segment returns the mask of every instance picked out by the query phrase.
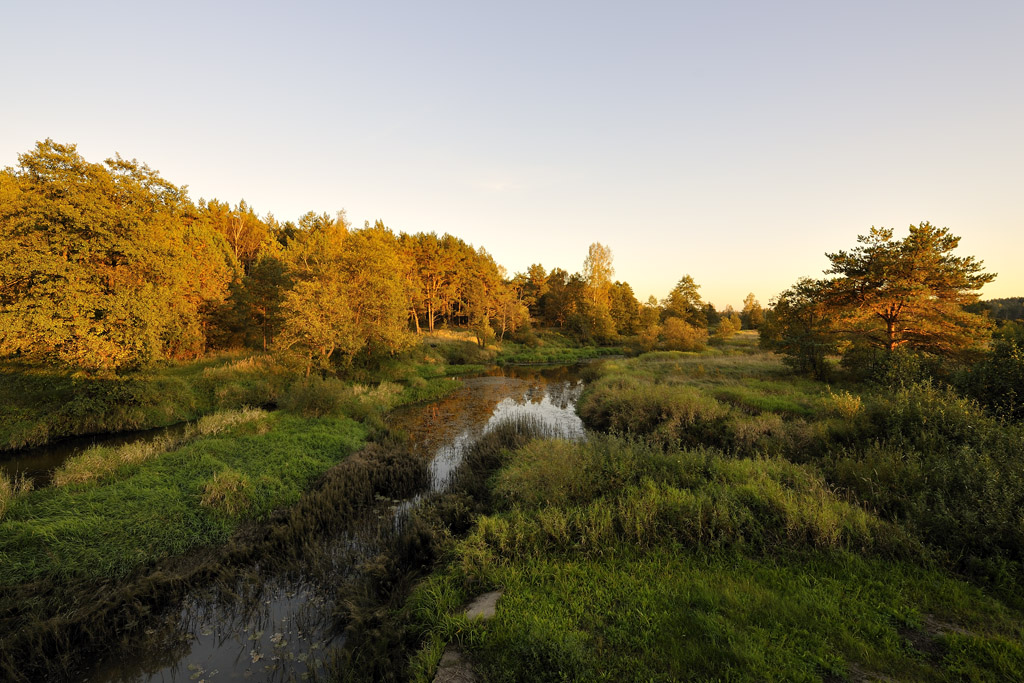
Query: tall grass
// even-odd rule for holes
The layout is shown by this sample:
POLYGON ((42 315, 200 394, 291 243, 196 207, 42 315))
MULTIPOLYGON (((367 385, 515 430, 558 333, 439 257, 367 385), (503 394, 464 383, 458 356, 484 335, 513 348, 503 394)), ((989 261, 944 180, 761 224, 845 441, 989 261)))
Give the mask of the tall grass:
POLYGON ((215 435, 241 424, 265 421, 269 413, 259 408, 244 407, 237 410, 220 411, 203 417, 180 433, 160 435, 150 440, 137 442, 115 447, 94 446, 80 455, 70 458, 53 473, 52 484, 57 487, 101 481, 109 478, 122 469, 140 464, 204 436, 215 435))
POLYGON ((410 667, 416 680, 429 680, 440 656, 439 643, 454 638, 470 651, 486 680, 662 680, 731 678, 737 680, 893 679, 898 680, 1015 680, 1024 675, 1020 592, 1024 525, 1024 431, 988 416, 978 405, 931 385, 907 383, 894 392, 849 385, 836 389, 786 375, 777 359, 747 347, 737 351, 728 345, 700 354, 658 352, 596 366, 578 409, 588 426, 610 433, 580 443, 534 441, 505 454, 491 484, 488 511, 453 548, 453 560, 409 601, 424 636, 410 667), (468 623, 453 609, 481 590, 499 586, 506 590, 497 620, 487 627, 468 623))
POLYGON ((404 611, 422 646, 408 664, 411 680, 431 681, 445 643, 452 640, 468 650, 485 680, 589 681, 712 680, 727 672, 731 680, 817 680, 864 675, 880 679, 923 680, 955 678, 958 671, 972 671, 983 680, 1012 680, 1024 670, 1020 615, 985 593, 932 567, 926 550, 907 531, 842 498, 811 468, 778 459, 739 459, 713 449, 666 450, 634 438, 594 435, 585 443, 534 440, 502 454, 503 466, 492 481, 494 512, 479 517, 466 538, 454 544, 451 561, 412 594, 404 611), (505 591, 495 620, 485 626, 461 617, 461 608, 471 596, 500 585, 505 591), (951 623, 949 634, 929 624, 951 623), (927 654, 950 652, 949 660, 927 654))
POLYGON ((148 429, 196 419, 217 410, 236 409, 246 405, 263 407, 276 404, 280 394, 291 381, 290 372, 267 355, 243 356, 226 354, 193 363, 160 367, 119 377, 84 377, 65 372, 7 364, 0 368, 0 402, 6 407, 0 422, 0 450, 37 446, 60 438, 78 435, 148 429))
POLYGON ((32 481, 22 476, 12 477, 5 472, 0 472, 0 520, 2 522, 7 512, 17 499, 23 496, 32 490, 32 481))

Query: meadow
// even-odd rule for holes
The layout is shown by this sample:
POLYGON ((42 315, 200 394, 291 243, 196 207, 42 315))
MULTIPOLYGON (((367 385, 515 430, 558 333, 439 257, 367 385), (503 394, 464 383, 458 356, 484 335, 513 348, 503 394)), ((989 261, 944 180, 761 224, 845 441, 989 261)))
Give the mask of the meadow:
POLYGON ((409 620, 404 642, 413 643, 407 669, 395 679, 430 681, 446 645, 463 649, 484 681, 854 680, 1003 681, 1024 679, 1024 604, 1020 597, 1024 540, 1024 434, 1019 426, 1000 421, 951 391, 927 383, 888 388, 827 384, 793 376, 776 356, 758 350, 755 336, 743 333, 729 343, 700 353, 658 352, 598 364, 577 410, 592 430, 587 442, 528 441, 498 450, 462 489, 480 512, 463 535, 442 535, 439 567, 408 596, 396 621, 409 620), (461 609, 474 596, 497 587, 505 590, 493 622, 467 621, 461 609))

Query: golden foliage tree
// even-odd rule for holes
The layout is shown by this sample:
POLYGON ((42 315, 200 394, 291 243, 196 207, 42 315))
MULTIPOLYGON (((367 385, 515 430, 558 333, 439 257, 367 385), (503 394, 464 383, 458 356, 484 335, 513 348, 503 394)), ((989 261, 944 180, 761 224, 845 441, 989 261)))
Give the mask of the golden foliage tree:
POLYGON ((0 354, 41 362, 54 362, 90 370, 109 370, 138 366, 160 358, 198 355, 205 348, 204 313, 226 296, 228 284, 235 275, 235 262, 222 238, 209 228, 188 198, 185 189, 169 183, 145 165, 115 157, 102 164, 89 163, 77 153, 75 146, 46 141, 19 158, 19 166, 0 172, 0 354))

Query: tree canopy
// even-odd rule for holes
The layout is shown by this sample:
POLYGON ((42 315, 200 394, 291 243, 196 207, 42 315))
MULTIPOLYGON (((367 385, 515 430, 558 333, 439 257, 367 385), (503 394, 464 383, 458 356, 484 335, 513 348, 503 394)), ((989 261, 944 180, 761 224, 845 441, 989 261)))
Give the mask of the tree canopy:
MULTIPOLYGON (((960 238, 925 221, 909 228, 907 237, 897 240, 890 229, 872 227, 868 234, 859 236, 856 248, 826 254, 832 265, 824 273, 833 277, 817 280, 805 280, 780 295, 774 306, 774 321, 766 332, 766 339, 776 338, 777 348, 788 354, 810 354, 815 358, 824 348, 873 348, 888 352, 905 349, 952 358, 978 347, 987 337, 991 328, 987 318, 967 311, 965 307, 978 301, 981 288, 996 277, 983 271, 982 262, 971 256, 954 256, 960 238)), ((819 360, 808 360, 799 364, 817 367, 819 360)))
POLYGON ((191 202, 184 186, 176 186, 145 165, 116 156, 101 164, 86 161, 73 146, 47 140, 19 158, 18 166, 0 171, 0 357, 107 373, 171 359, 195 357, 210 349, 246 346, 297 357, 308 372, 339 370, 359 359, 370 361, 404 351, 420 331, 432 332, 439 326, 463 326, 474 330, 481 345, 536 325, 556 326, 586 342, 614 342, 629 336, 645 347, 696 348, 706 340, 707 314, 692 278, 685 276, 661 306, 654 297, 642 306, 628 282, 615 281, 611 248, 592 242, 578 273, 534 263, 524 272, 509 276, 487 251, 448 234, 393 232, 380 221, 354 230, 343 212, 308 211, 293 222, 281 223, 242 200, 233 204, 213 198, 191 202), (680 319, 662 326, 662 318, 680 319))
POLYGON ((205 349, 204 313, 227 296, 229 284, 236 275, 237 264, 226 242, 188 199, 185 189, 167 182, 146 165, 116 157, 101 164, 86 162, 73 146, 47 140, 19 158, 19 166, 0 171, 0 354, 97 370, 137 366, 158 358, 196 356, 205 349))

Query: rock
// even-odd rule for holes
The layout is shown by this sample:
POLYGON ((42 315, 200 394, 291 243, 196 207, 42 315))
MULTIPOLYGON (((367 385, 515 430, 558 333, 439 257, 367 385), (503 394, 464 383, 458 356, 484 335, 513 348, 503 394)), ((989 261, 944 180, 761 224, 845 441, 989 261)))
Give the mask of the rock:
POLYGON ((504 591, 499 590, 486 593, 479 596, 471 602, 464 615, 469 619, 475 619, 488 620, 494 617, 497 603, 504 591))
POLYGON ((450 644, 443 654, 433 683, 475 683, 477 679, 469 665, 463 657, 461 650, 450 644))

